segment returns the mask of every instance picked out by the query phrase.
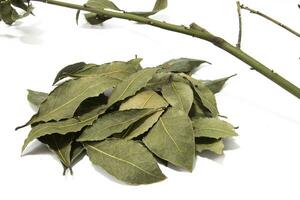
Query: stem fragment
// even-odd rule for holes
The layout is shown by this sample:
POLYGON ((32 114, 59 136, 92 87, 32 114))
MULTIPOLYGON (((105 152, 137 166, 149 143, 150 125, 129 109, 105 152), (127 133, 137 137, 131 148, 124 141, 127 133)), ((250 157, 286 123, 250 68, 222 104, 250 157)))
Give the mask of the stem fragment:
POLYGON ((242 24, 241 9, 241 5, 239 1, 237 1, 236 4, 237 4, 237 8, 239 23, 239 28, 238 41, 236 45, 236 46, 239 50, 241 47, 242 31, 242 24))
POLYGON ((300 37, 300 33, 299 33, 291 28, 284 24, 261 12, 248 7, 242 4, 241 6, 240 4, 240 8, 246 10, 247 10, 251 13, 258 15, 268 20, 285 29, 291 33, 297 36, 298 37, 300 37))

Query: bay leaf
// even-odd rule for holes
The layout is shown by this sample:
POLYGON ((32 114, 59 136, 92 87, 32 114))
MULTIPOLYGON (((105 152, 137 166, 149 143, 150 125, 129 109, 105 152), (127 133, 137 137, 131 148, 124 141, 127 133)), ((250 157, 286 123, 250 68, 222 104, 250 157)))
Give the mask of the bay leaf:
POLYGON ((11 0, 4 0, 0 1, 0 20, 2 20, 8 25, 12 25, 16 20, 20 18, 20 16, 17 12, 15 8, 13 8, 11 4, 11 0))
POLYGON ((108 105, 110 106, 117 102, 125 99, 135 94, 140 90, 146 86, 149 80, 151 80, 154 74, 156 73, 157 69, 155 68, 145 68, 131 75, 125 79, 121 83, 116 86, 108 100, 108 105))
POLYGON ((111 113, 106 114, 101 117, 91 126, 85 129, 78 139, 76 140, 80 142, 91 141, 98 141, 103 140, 112 135, 116 133, 119 133, 126 129, 132 124, 140 119, 153 113, 157 110, 155 109, 131 109, 133 110, 118 111, 111 113))
POLYGON ((28 89, 27 100, 33 105, 38 108, 43 101, 45 101, 48 95, 47 93, 41 92, 36 91, 28 89))
POLYGON ((12 25, 15 21, 19 19, 27 16, 31 14, 32 14, 33 6, 28 2, 26 2, 22 0, 1 0, 0 3, 0 21, 2 21, 2 20, 8 25, 12 25), (20 9, 24 11, 26 12, 18 13, 18 12, 20 9))
POLYGON ((146 87, 152 90, 157 91, 161 91, 162 86, 165 84, 169 83, 171 81, 172 73, 168 72, 160 72, 158 71, 157 73, 153 75, 152 79, 148 82, 146 87))
POLYGON ((164 63, 159 67, 161 67, 161 71, 166 72, 174 72, 192 74, 201 64, 209 62, 201 60, 186 58, 180 58, 178 59, 173 59, 164 63))
POLYGON ((130 98, 126 101, 121 104, 119 110, 139 109, 148 108, 158 108, 167 107, 168 105, 168 103, 158 94, 155 91, 151 90, 145 90, 138 93, 134 96, 130 98))
POLYGON ((219 112, 218 111, 215 97, 213 93, 204 85, 203 81, 195 79, 187 75, 183 74, 182 75, 183 77, 190 81, 191 84, 198 97, 201 101, 204 107, 208 109, 213 117, 214 117, 218 116, 219 112))
MULTIPOLYGON (((123 11, 111 1, 107 0, 90 0, 84 5, 87 7, 99 9, 108 9, 118 11, 123 11)), ((148 17, 155 14, 164 9, 167 7, 167 0, 156 0, 156 2, 152 10, 153 11, 145 11, 127 12, 127 13, 141 16, 146 17, 148 17)), ((93 25, 101 24, 107 20, 111 19, 111 17, 104 16, 92 13, 89 13, 85 14, 85 17, 88 22, 89 23, 93 25)))
POLYGON ((57 87, 52 91, 44 102, 40 105, 38 113, 31 118, 25 125, 17 128, 17 129, 25 126, 31 124, 38 122, 47 122, 53 120, 57 121, 63 119, 71 118, 74 114, 81 102, 90 97, 97 96, 102 93, 106 90, 118 84, 120 80, 107 76, 102 77, 86 77, 78 79, 66 81, 57 87))
POLYGON ((226 82, 226 81, 235 76, 236 76, 236 74, 231 76, 230 76, 219 79, 214 80, 210 80, 204 81, 205 86, 209 88, 214 94, 219 93, 223 88, 226 82))
POLYGON ((133 59, 126 62, 120 61, 116 61, 99 65, 93 64, 87 64, 82 62, 73 64, 65 67, 58 73, 55 79, 54 84, 58 81, 63 79, 67 77, 76 78, 84 77, 89 76, 106 76, 106 75, 115 77, 116 78, 123 79, 130 75, 131 74, 141 69, 140 63, 142 59, 140 58, 135 58, 137 59, 133 59))
POLYGON ((185 112, 181 110, 173 108, 169 108, 162 116, 154 126, 143 140, 144 144, 157 156, 177 166, 185 169, 192 172, 195 156, 195 143, 193 130, 191 121, 185 112))
POLYGON ((140 12, 142 11, 136 12, 130 12, 128 13, 133 14, 141 16, 148 17, 157 13, 166 8, 167 8, 168 4, 168 1, 166 0, 156 0, 156 2, 152 10, 153 11, 146 11, 140 12))
POLYGON ((23 10, 26 11, 29 9, 30 5, 31 4, 29 4, 25 1, 23 0, 11 0, 11 4, 14 6, 23 10), (26 2, 26 5, 25 3, 26 2))
POLYGON ((127 183, 135 185, 155 183, 164 180, 166 177, 161 171, 156 161, 152 155, 144 146, 139 143, 135 141, 130 140, 114 139, 110 139, 102 142, 92 143, 84 143, 84 146, 90 159, 92 163, 102 168, 108 173, 113 176, 117 179, 127 183))
POLYGON ((106 95, 102 94, 100 94, 100 95, 96 97, 92 97, 87 99, 82 102, 76 110, 74 114, 74 117, 82 116, 82 115, 91 111, 103 105, 104 106, 107 102, 108 97, 106 95))
POLYGON ((188 114, 190 110, 193 102, 194 97, 193 96, 193 91, 189 85, 182 82, 177 82, 173 81, 168 84, 164 85, 162 88, 162 94, 163 96, 171 106, 175 107, 184 111, 188 114))
MULTIPOLYGON (((72 167, 76 164, 86 155, 85 150, 81 143, 74 141, 73 141, 71 150, 70 155, 70 159, 71 163, 70 165, 70 169, 72 169, 72 167)), ((71 172, 72 174, 72 171, 71 172)))
POLYGON ((219 155, 223 154, 224 144, 222 140, 215 140, 215 141, 207 143, 197 143, 196 141, 196 150, 198 153, 202 153, 204 151, 210 151, 214 153, 219 155))
POLYGON ((39 138, 46 135, 50 135, 56 133, 62 135, 64 135, 71 132, 76 132, 80 131, 83 127, 90 125, 97 119, 100 114, 104 112, 106 108, 105 106, 100 106, 102 107, 96 108, 92 111, 76 118, 72 118, 65 120, 61 121, 53 122, 42 123, 37 125, 32 128, 29 134, 25 140, 22 148, 22 152, 23 152, 29 143, 35 139, 39 138))
POLYGON ((122 137, 123 138, 129 140, 137 137, 143 134, 149 130, 158 120, 163 113, 165 111, 158 111, 140 120, 133 124, 132 125, 128 130, 122 137))
MULTIPOLYGON (((103 9, 109 9, 119 11, 121 10, 111 1, 107 0, 88 0, 88 2, 83 6, 88 7, 102 10, 103 9)), ((103 16, 93 13, 89 13, 85 14, 85 17, 89 24, 90 23, 92 25, 96 25, 102 23, 107 20, 112 18, 110 17, 103 16)))
POLYGON ((206 114, 206 113, 202 107, 201 105, 200 107, 201 103, 196 99, 194 99, 191 109, 189 113, 189 115, 191 118, 204 117, 209 117, 206 114))
MULTIPOLYGON (((155 91, 151 90, 147 90, 140 92, 123 103, 121 104, 120 109, 121 110, 137 109, 150 108, 164 108, 168 106, 168 103, 158 94, 155 91)), ((133 124, 123 136, 123 138, 128 139, 132 139, 139 136, 147 131, 156 123, 163 112, 164 111, 158 111, 140 120, 133 124)))
POLYGON ((138 59, 129 60, 128 62, 116 61, 99 65, 95 65, 88 68, 89 69, 79 71, 73 74, 72 73, 72 77, 81 78, 79 77, 94 76, 98 76, 96 77, 105 76, 110 76, 122 80, 126 78, 130 75, 141 69, 140 65, 141 59, 137 58, 138 59))
MULTIPOLYGON (((74 138, 74 134, 72 133, 70 133, 66 135, 53 134, 51 135, 46 135, 42 137, 39 138, 39 139, 42 143, 47 144, 50 149, 51 150, 55 153, 63 165, 64 166, 64 170, 63 174, 65 174, 66 170, 70 168, 71 166, 71 153, 72 143, 74 138)), ((70 170, 72 174, 72 169, 70 169, 70 170)))
POLYGON ((229 137, 236 136, 237 134, 235 131, 233 126, 227 122, 224 121, 217 118, 195 118, 197 119, 193 119, 193 125, 194 129, 195 137, 203 137, 216 138, 216 139, 229 137))
POLYGON ((72 76, 72 74, 73 74, 79 71, 84 69, 87 64, 83 62, 77 62, 79 63, 75 63, 67 66, 60 70, 56 76, 54 81, 53 84, 54 85, 59 81, 67 77, 72 76))

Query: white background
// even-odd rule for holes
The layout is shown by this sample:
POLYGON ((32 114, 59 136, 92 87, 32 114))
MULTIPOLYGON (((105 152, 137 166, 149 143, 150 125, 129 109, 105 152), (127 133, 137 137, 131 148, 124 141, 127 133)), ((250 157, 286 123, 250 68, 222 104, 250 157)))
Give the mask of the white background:
MULTIPOLYGON (((204 41, 159 29, 122 20, 113 19, 100 26, 89 26, 81 16, 78 27, 75 22, 75 11, 34 2, 36 17, 30 16, 10 27, 0 23, 1 98, 0 183, 0 199, 117 199, 184 199, 188 198, 211 199, 228 199, 232 200, 243 199, 300 199, 299 187, 300 183, 300 107, 299 100, 256 72, 249 70, 249 67, 225 52, 204 41), (172 58, 185 57, 204 59, 212 62, 212 66, 207 66, 197 73, 197 77, 205 79, 216 78, 238 73, 236 77, 229 81, 225 89, 217 97, 220 113, 229 117, 229 121, 238 127, 239 136, 234 140, 227 142, 227 150, 223 156, 215 157, 206 154, 198 159, 193 173, 181 172, 161 166, 168 179, 160 183, 143 186, 129 186, 116 182, 100 171, 95 169, 87 158, 74 167, 74 176, 62 176, 62 169, 58 161, 44 148, 35 143, 27 151, 27 155, 21 158, 20 153, 21 146, 30 128, 15 132, 14 127, 23 123, 34 113, 26 100, 26 89, 49 91, 55 75, 63 66, 80 61, 101 63, 117 60, 129 60, 136 54, 144 59, 143 66, 154 66, 172 58)), ((244 25, 242 49, 296 84, 300 87, 300 39, 266 20, 243 11, 243 21, 244 25)), ((236 44, 238 29, 238 23, 235 0, 170 0, 168 9, 158 14, 154 18, 184 25, 196 22, 212 32, 225 38, 231 43, 236 44)), ((300 31, 300 10, 297 6, 299 0, 244 0, 243 3, 262 11, 300 31)), ((129 10, 151 9, 155 0, 117 0, 116 2, 121 8, 129 10)))

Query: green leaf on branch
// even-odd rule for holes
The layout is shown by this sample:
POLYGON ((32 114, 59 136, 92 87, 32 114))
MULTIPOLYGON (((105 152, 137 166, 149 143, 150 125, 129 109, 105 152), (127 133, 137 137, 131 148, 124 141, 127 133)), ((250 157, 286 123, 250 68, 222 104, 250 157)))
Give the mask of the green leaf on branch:
MULTIPOLYGON (((113 10, 119 12, 125 12, 113 3, 112 1, 106 0, 89 0, 84 6, 91 8, 102 10, 108 9, 109 10, 113 10)), ((147 17, 148 17, 155 14, 164 9, 167 7, 167 0, 157 0, 152 10, 153 11, 139 12, 126 12, 127 13, 140 16, 147 17)), ((84 15, 86 19, 89 24, 94 25, 100 24, 108 20, 112 18, 107 16, 97 14, 95 13, 88 13, 84 15)), ((76 21, 78 21, 78 16, 79 14, 77 12, 76 21)))
POLYGON ((167 8, 168 4, 168 1, 166 0, 156 0, 156 2, 152 10, 153 11, 139 12, 128 12, 128 13, 137 15, 141 16, 148 17, 155 14, 164 9, 167 8))
POLYGON ((31 4, 25 4, 23 0, 0 0, 0 21, 2 20, 8 25, 12 25, 15 21, 19 19, 27 16, 32 13, 33 7, 32 8, 31 4), (21 14, 20 14, 16 11, 15 7, 19 8, 25 11, 25 13, 21 14))

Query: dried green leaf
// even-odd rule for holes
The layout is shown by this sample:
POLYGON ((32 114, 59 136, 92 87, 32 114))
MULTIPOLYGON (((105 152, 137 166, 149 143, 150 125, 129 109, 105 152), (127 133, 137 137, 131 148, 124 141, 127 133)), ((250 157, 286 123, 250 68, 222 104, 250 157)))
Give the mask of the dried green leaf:
POLYGON ((126 78, 130 75, 140 70, 141 68, 140 64, 141 60, 142 59, 136 58, 138 59, 129 60, 128 62, 114 61, 116 62, 107 63, 100 65, 95 65, 88 68, 84 70, 79 71, 72 74, 72 77, 81 78, 79 77, 96 76, 98 77, 103 76, 111 76, 118 79, 122 80, 126 78))
POLYGON ((193 30, 199 31, 202 32, 206 32, 208 31, 197 24, 196 23, 192 23, 191 25, 190 23, 190 29, 193 30))
POLYGON ((112 1, 106 0, 88 0, 88 2, 84 5, 87 7, 101 9, 105 9, 120 10, 112 1))
POLYGON ((192 74, 201 64, 209 62, 201 60, 186 58, 180 58, 178 59, 173 59, 169 61, 164 63, 160 66, 162 72, 174 72, 192 74))
POLYGON ((85 150, 81 143, 77 142, 75 142, 73 141, 70 155, 70 159, 71 163, 70 167, 73 167, 77 162, 83 158, 85 154, 85 150))
POLYGON ((156 111, 156 109, 134 109, 130 110, 122 111, 117 111, 112 113, 106 114, 101 117, 91 126, 85 129, 81 135, 81 136, 76 140, 80 142, 91 141, 98 141, 103 140, 112 135, 116 133, 119 133, 128 128, 130 125, 146 116, 150 115, 156 111))
MULTIPOLYGON (((84 5, 87 7, 98 9, 108 9, 118 11, 123 11, 115 5, 112 1, 106 0, 90 0, 84 5)), ((153 15, 166 8, 167 6, 167 0, 157 0, 152 10, 153 11, 139 12, 128 12, 126 13, 142 16, 147 17, 153 15)), ((85 16, 86 20, 92 25, 95 25, 100 24, 107 20, 111 19, 111 17, 109 17, 93 13, 89 13, 85 14, 85 16)))
POLYGON ((1 1, 0 2, 0 20, 2 20, 8 25, 9 25, 13 24, 16 20, 20 18, 20 16, 17 12, 11 5, 11 0, 3 0, 1 1))
POLYGON ((128 13, 133 14, 141 16, 148 17, 155 14, 164 9, 167 8, 168 4, 168 1, 166 0, 156 0, 156 2, 152 10, 153 11, 139 12, 130 12, 128 13))
POLYGON ((32 117, 29 122, 25 124, 25 126, 31 124, 38 122, 47 122, 51 120, 55 120, 56 121, 73 117, 74 113, 81 103, 81 102, 90 97, 97 96, 102 93, 106 90, 118 84, 121 80, 114 78, 111 76, 105 76, 101 77, 86 77, 78 79, 72 80, 67 81, 57 87, 50 93, 48 97, 41 105, 37 114, 32 117))
POLYGON ((149 130, 158 120, 163 113, 165 111, 158 111, 142 119, 131 125, 128 129, 122 136, 122 138, 129 140, 137 137, 143 134, 149 130))
POLYGON ((82 62, 77 62, 79 63, 75 63, 67 66, 60 70, 55 78, 54 83, 53 81, 53 85, 57 83, 59 81, 67 77, 71 76, 75 73, 84 69, 87 65, 86 63, 82 62))
POLYGON ((212 80, 204 81, 205 86, 207 87, 215 94, 221 91, 225 84, 227 80, 235 76, 236 76, 236 74, 228 77, 225 77, 220 79, 212 80))
POLYGON ((193 91, 189 85, 182 82, 178 82, 172 81, 168 84, 163 86, 162 89, 162 94, 169 104, 174 107, 182 110, 186 112, 187 113, 189 113, 190 110, 193 102, 193 91))
POLYGON ((12 24, 17 20, 21 18, 25 17, 32 13, 33 8, 31 4, 24 4, 26 3, 22 0, 1 0, 0 3, 0 21, 3 20, 7 25, 11 25, 12 24), (16 11, 15 7, 19 8, 25 11, 25 13, 20 14, 16 11))
POLYGON ((25 11, 27 11, 29 6, 27 1, 19 0, 11 0, 11 4, 14 5, 14 6, 19 8, 25 11), (25 3, 26 1, 26 5, 25 3))
POLYGON ((145 108, 158 108, 167 107, 168 105, 168 103, 158 94, 152 90, 146 90, 136 94, 136 95, 130 98, 126 101, 121 104, 119 110, 140 109, 145 108))
POLYGON ((66 170, 67 169, 71 167, 71 153, 72 143, 74 138, 74 134, 72 133, 70 133, 66 135, 61 135, 57 134, 47 135, 39 138, 39 139, 42 143, 47 144, 50 149, 51 150, 55 153, 63 165, 64 167, 64 175, 66 170))
POLYGON ((196 150, 199 154, 200 153, 204 151, 210 151, 214 153, 219 155, 223 154, 224 144, 222 140, 215 140, 215 141, 207 143, 203 143, 199 144, 196 142, 196 150))
POLYGON ((48 95, 47 93, 41 92, 36 91, 28 89, 27 100, 32 104, 38 108, 43 101, 45 101, 48 95))
POLYGON ((204 109, 202 107, 201 105, 200 107, 201 103, 196 99, 194 99, 191 109, 189 113, 189 115, 191 118, 204 117, 208 117, 205 113, 204 109))
POLYGON ((84 114, 90 112, 95 109, 103 105, 104 106, 107 102, 108 97, 106 95, 102 94, 96 97, 92 97, 87 99, 82 102, 81 103, 77 109, 74 114, 74 117, 82 116, 84 114))
MULTIPOLYGON (((121 110, 137 109, 148 108, 163 108, 168 106, 168 104, 160 95, 155 92, 151 90, 145 90, 128 99, 128 100, 121 104, 120 109, 121 110)), ((123 138, 128 139, 132 139, 139 136, 147 131, 156 123, 163 112, 164 111, 158 111, 138 121, 131 126, 123 136, 123 138)))
POLYGON ((139 71, 133 74, 124 80, 124 81, 117 85, 117 86, 113 91, 111 95, 108 100, 108 105, 110 106, 117 102, 125 99, 133 95, 146 86, 149 80, 151 80, 154 74, 156 73, 157 69, 155 68, 147 68, 139 71))
POLYGON ((158 182, 163 180, 166 178, 159 168, 156 161, 152 155, 144 146, 137 142, 129 140, 115 139, 111 139, 102 142, 94 143, 85 143, 84 146, 90 159, 92 163, 103 168, 107 172, 116 178, 127 183, 136 185, 143 184, 148 184, 158 182))
POLYGON ((98 15, 94 13, 86 13, 85 15, 84 13, 85 18, 89 24, 93 25, 97 25, 102 23, 109 19, 111 19, 111 17, 105 17, 98 15))
MULTIPOLYGON (((86 7, 98 9, 102 10, 105 9, 110 9, 120 11, 120 10, 112 1, 106 0, 88 0, 88 1, 84 6, 86 7)), ((102 23, 107 20, 112 18, 110 17, 103 16, 93 13, 89 13, 85 14, 85 17, 89 24, 90 23, 92 25, 96 25, 102 23)))
POLYGON ((217 115, 219 114, 218 111, 216 101, 214 94, 204 85, 203 81, 195 79, 187 75, 182 74, 183 77, 190 81, 191 84, 198 97, 201 101, 204 107, 209 110, 212 116, 213 117, 219 116, 217 115))
POLYGON ((152 79, 148 82, 147 87, 147 88, 157 91, 161 91, 162 86, 170 82, 172 77, 172 73, 168 72, 167 73, 165 72, 160 72, 158 71, 157 73, 153 75, 152 79))
POLYGON ((194 129, 195 137, 202 137, 217 138, 215 139, 230 137, 235 136, 237 135, 235 131, 233 126, 227 122, 224 121, 217 118, 195 118, 197 119, 193 119, 193 125, 194 129))
POLYGON ((76 132, 80 131, 83 127, 90 125, 97 119, 99 115, 105 111, 105 107, 99 107, 101 108, 97 108, 92 111, 81 116, 77 118, 71 118, 66 120, 55 122, 42 123, 37 125, 32 128, 29 134, 25 140, 23 145, 22 150, 23 151, 29 143, 35 139, 39 138, 42 136, 48 135, 56 133, 59 134, 64 135, 71 132, 76 132))
POLYGON ((195 157, 195 143, 193 130, 191 121, 187 115, 184 111, 173 108, 169 108, 165 114, 158 121, 143 140, 145 144, 154 154, 163 159, 168 161, 176 166, 192 171, 195 157))
POLYGON ((65 67, 58 73, 53 84, 57 83, 58 81, 63 79, 67 77, 77 78, 91 76, 112 76, 116 78, 123 79, 130 75, 131 74, 141 69, 140 63, 142 59, 138 58, 130 60, 128 62, 116 61, 100 65, 92 64, 87 64, 83 62, 76 63, 65 67))

